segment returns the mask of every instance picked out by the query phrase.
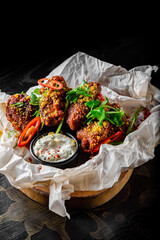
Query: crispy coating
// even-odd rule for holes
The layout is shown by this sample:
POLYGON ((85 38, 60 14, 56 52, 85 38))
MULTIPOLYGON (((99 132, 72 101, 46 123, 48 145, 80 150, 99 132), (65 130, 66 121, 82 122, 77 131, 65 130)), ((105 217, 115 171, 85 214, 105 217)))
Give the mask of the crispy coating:
POLYGON ((85 117, 89 111, 89 109, 86 105, 85 107, 85 102, 90 101, 94 99, 97 99, 100 93, 101 89, 101 87, 99 83, 93 82, 88 83, 89 90, 89 94, 90 94, 93 96, 91 97, 80 95, 77 101, 72 104, 71 105, 68 110, 67 112, 66 121, 69 126, 71 130, 77 130, 82 124, 85 118, 85 117))
POLYGON ((6 114, 8 121, 10 121, 15 129, 21 132, 22 132, 27 125, 31 120, 33 118, 34 108, 30 103, 30 99, 32 98, 26 94, 15 94, 11 96, 7 102, 6 110, 6 114), (18 105, 15 105, 16 104, 18 105))
POLYGON ((44 125, 49 126, 55 126, 59 124, 61 120, 64 115, 64 111, 66 100, 65 101, 66 93, 66 92, 70 90, 70 88, 68 88, 64 79, 61 77, 55 76, 48 80, 50 81, 50 82, 55 79, 63 84, 63 88, 59 90, 54 90, 50 88, 48 88, 42 87, 39 92, 43 95, 42 96, 40 100, 40 113, 44 123, 44 125))
MULTIPOLYGON (((91 153, 97 145, 104 141, 108 136, 112 135, 117 132, 122 130, 123 132, 119 138, 118 137, 118 141, 123 141, 126 136, 126 131, 127 133, 128 126, 130 123, 126 115, 124 114, 122 118, 123 121, 123 125, 121 126, 117 126, 113 124, 106 120, 103 120, 102 125, 103 126, 99 126, 99 121, 97 120, 93 120, 90 124, 89 122, 77 132, 77 139, 80 140, 81 140, 81 146, 83 151, 89 153, 91 153)), ((114 103, 109 103, 106 105, 112 106, 110 107, 118 108, 119 110, 120 106, 118 104, 114 103)), ((107 111, 110 109, 106 106, 104 109, 107 111)))
POLYGON ((101 142, 106 139, 108 134, 110 130, 111 124, 106 120, 103 121, 102 126, 99 126, 98 123, 100 121, 94 120, 90 123, 88 123, 83 127, 79 130, 77 132, 77 139, 80 140, 81 140, 81 146, 83 151, 87 153, 88 153, 92 152, 95 147, 101 142))
POLYGON ((67 122, 71 130, 75 130, 79 128, 81 125, 86 115, 89 111, 89 108, 83 103, 74 103, 76 104, 72 104, 70 108, 68 109, 67 116, 67 122))

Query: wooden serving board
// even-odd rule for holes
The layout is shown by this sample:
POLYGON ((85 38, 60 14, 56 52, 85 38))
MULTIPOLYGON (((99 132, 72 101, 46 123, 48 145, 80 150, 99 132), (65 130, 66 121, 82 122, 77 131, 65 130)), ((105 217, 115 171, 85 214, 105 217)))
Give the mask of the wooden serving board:
MULTIPOLYGON (((123 172, 120 176, 119 180, 114 184, 112 188, 100 190, 98 191, 74 191, 71 195, 71 199, 66 201, 66 207, 72 209, 87 209, 96 207, 101 205, 112 199, 115 195, 116 196, 125 185, 129 179, 133 171, 133 169, 129 169, 128 171, 123 172)), ((42 187, 36 186, 38 187, 30 188, 22 188, 21 190, 22 192, 33 200, 46 205, 48 204, 49 194, 49 188, 47 187, 42 187)))

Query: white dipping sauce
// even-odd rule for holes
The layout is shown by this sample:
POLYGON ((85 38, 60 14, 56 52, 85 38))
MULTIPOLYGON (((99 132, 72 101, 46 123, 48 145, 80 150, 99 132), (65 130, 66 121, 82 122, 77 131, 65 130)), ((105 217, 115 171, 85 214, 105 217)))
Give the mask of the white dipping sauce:
POLYGON ((49 133, 49 134, 44 136, 37 140, 33 148, 35 155, 44 161, 51 162, 59 161, 59 162, 63 161, 74 154, 76 149, 76 144, 75 140, 63 134, 59 134, 49 133))

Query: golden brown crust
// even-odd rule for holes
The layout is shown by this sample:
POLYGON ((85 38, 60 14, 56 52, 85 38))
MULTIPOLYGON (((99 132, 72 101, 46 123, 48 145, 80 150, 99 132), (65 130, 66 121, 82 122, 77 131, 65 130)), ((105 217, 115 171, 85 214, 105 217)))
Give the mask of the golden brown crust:
POLYGON ((79 128, 82 124, 84 120, 86 115, 89 111, 89 108, 83 103, 74 103, 76 104, 72 104, 67 113, 67 116, 66 121, 69 126, 71 130, 75 130, 79 128))
POLYGON ((81 146, 83 151, 88 153, 92 152, 95 147, 102 141, 106 139, 110 129, 111 124, 106 120, 103 121, 102 126, 99 126, 98 122, 99 121, 95 120, 85 126, 79 130, 77 132, 77 139, 80 140, 81 140, 81 146))
POLYGON ((34 108, 30 103, 30 99, 32 98, 26 94, 15 94, 11 96, 7 102, 6 110, 6 114, 8 121, 10 121, 15 129, 21 132, 21 131, 25 130, 24 129, 31 120, 33 118, 34 108))
POLYGON ((81 127, 82 124, 85 119, 85 117, 89 111, 89 109, 85 104, 85 102, 92 101, 90 100, 96 99, 98 98, 101 90, 101 87, 99 83, 93 82, 89 82, 91 83, 87 83, 87 85, 89 89, 89 93, 91 96, 92 97, 88 96, 79 95, 79 96, 76 102, 72 103, 67 112, 66 121, 71 130, 76 130, 81 127))
POLYGON ((66 92, 71 89, 69 88, 68 88, 64 79, 61 77, 55 76, 48 80, 51 82, 55 79, 55 80, 60 82, 63 84, 63 88, 59 90, 54 90, 50 88, 44 88, 44 87, 40 89, 40 93, 43 94, 40 100, 40 109, 42 120, 43 118, 44 125, 49 126, 57 126, 60 122, 64 115, 64 110, 66 102, 65 98, 66 96, 66 92))

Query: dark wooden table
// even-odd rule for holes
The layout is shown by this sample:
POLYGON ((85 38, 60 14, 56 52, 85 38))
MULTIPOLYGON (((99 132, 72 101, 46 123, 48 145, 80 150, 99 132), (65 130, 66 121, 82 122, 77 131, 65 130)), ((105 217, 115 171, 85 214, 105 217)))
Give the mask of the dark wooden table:
MULTIPOLYGON (((65 240, 70 239, 74 240, 105 239, 152 239, 159 234, 159 212, 158 186, 159 172, 159 159, 160 147, 158 146, 155 151, 155 158, 147 163, 135 169, 129 181, 117 196, 107 203, 94 209, 86 210, 76 210, 70 212, 71 219, 63 218, 48 210, 47 206, 44 206, 30 199, 18 190, 12 187, 5 176, 0 173, 0 239, 6 240, 39 239, 61 239, 65 240)), ((78 51, 82 51, 116 65, 120 65, 128 69, 140 65, 160 65, 159 61, 156 57, 156 52, 158 44, 156 40, 148 37, 148 34, 143 33, 136 36, 120 36, 116 38, 109 38, 105 39, 104 44, 98 45, 84 43, 79 45, 70 43, 68 46, 52 44, 50 40, 49 45, 45 44, 39 47, 34 44, 28 49, 22 45, 21 52, 18 44, 12 43, 1 62, 0 77, 0 89, 9 94, 25 91, 30 87, 36 84, 37 79, 45 76, 54 68, 67 58, 78 51)), ((152 84, 160 88, 159 77, 159 73, 153 74, 152 84)))

